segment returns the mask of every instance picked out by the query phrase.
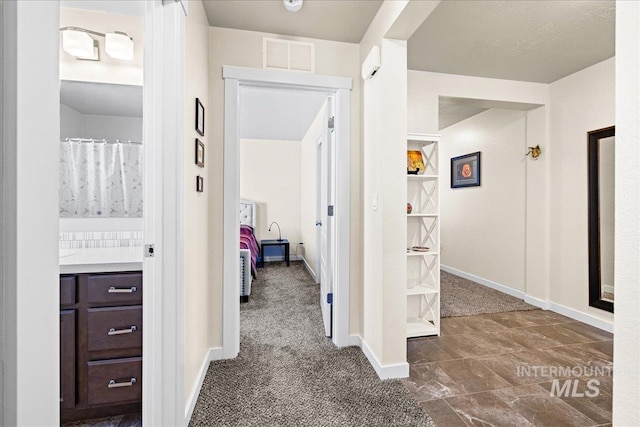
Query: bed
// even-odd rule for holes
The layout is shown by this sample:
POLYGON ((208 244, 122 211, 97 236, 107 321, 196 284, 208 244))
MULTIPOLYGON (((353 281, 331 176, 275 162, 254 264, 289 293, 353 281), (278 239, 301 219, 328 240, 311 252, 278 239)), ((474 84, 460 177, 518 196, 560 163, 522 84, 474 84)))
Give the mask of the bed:
POLYGON ((251 291, 251 287, 252 279, 256 277, 257 258, 259 253, 259 246, 254 233, 254 229, 256 222, 256 205, 254 201, 241 199, 239 208, 240 210, 240 294, 241 302, 248 302, 251 291))

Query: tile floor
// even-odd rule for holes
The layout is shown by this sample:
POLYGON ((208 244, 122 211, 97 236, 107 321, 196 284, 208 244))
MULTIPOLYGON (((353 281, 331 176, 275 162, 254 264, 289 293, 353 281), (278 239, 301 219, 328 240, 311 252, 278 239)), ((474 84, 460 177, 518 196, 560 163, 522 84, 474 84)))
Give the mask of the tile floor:
POLYGON ((441 336, 408 340, 408 358, 410 365, 410 377, 402 382, 438 426, 454 427, 459 426, 603 426, 611 424, 612 398, 612 379, 610 375, 613 352, 612 334, 549 311, 537 310, 500 313, 441 319, 441 336), (561 391, 568 379, 568 388, 561 391))
POLYGON ((65 423, 62 427, 141 427, 142 423, 141 414, 128 414, 130 415, 125 415, 110 417, 92 419, 65 423))

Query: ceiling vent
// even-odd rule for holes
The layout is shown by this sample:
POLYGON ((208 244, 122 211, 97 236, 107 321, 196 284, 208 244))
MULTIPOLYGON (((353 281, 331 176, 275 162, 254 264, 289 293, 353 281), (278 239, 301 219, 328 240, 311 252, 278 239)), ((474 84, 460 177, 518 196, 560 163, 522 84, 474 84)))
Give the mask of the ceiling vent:
POLYGON ((309 43, 269 38, 264 37, 263 40, 263 69, 270 69, 298 71, 313 73, 315 64, 314 58, 315 48, 314 44, 309 43))

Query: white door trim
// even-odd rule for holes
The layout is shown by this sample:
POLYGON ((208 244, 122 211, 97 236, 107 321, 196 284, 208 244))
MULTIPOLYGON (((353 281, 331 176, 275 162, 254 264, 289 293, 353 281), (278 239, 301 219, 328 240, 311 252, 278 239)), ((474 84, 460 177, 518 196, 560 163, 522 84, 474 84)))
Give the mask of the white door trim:
POLYGON ((322 91, 334 94, 336 100, 335 129, 336 135, 336 229, 337 245, 335 270, 333 341, 337 347, 349 346, 349 294, 350 250, 349 246, 350 208, 350 92, 352 85, 352 78, 269 70, 223 66, 223 76, 225 83, 224 146, 223 223, 223 304, 222 309, 223 329, 222 334, 223 358, 232 358, 238 355, 239 349, 240 319, 239 308, 239 173, 239 114, 240 102, 239 98, 240 86, 248 86, 322 91))
POLYGON ((155 0, 145 2, 144 129, 145 151, 145 191, 144 210, 144 242, 155 245, 154 258, 144 258, 143 269, 144 290, 143 295, 143 393, 142 412, 144 425, 185 425, 184 374, 184 156, 184 87, 184 11, 180 3, 155 0))

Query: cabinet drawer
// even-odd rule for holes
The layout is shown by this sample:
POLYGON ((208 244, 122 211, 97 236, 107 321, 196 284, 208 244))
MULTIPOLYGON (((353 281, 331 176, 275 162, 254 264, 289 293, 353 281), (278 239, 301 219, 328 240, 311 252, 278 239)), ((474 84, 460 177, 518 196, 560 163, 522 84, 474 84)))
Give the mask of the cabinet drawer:
POLYGON ((142 392, 142 357, 87 362, 88 372, 88 401, 89 405, 116 404, 141 400, 142 392))
POLYGON ((60 305, 71 305, 76 303, 76 276, 60 276, 60 305))
POLYGON ((99 303, 97 304, 110 303, 116 304, 125 303, 142 303, 142 273, 125 273, 121 274, 90 275, 87 279, 87 299, 88 303, 99 303))
POLYGON ((103 308, 93 308, 87 309, 87 333, 88 351, 113 350, 140 347, 142 346, 142 306, 136 306, 113 307, 103 308))

